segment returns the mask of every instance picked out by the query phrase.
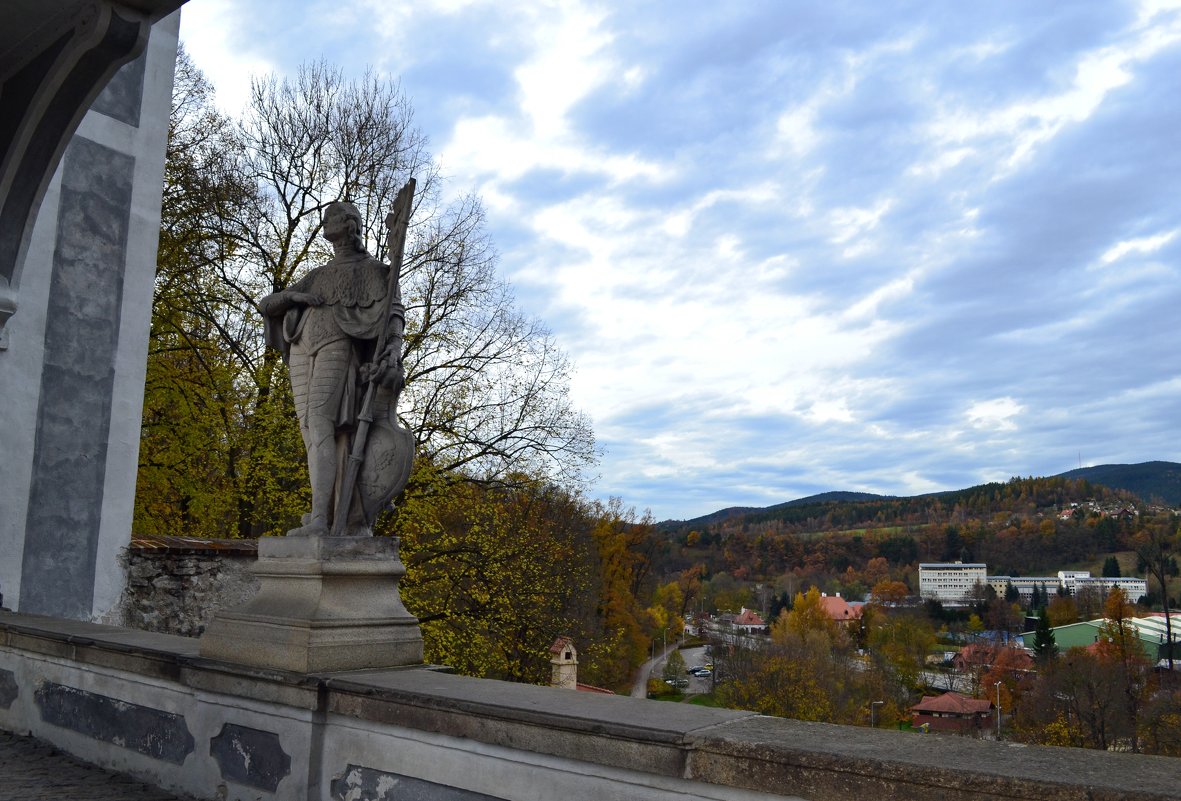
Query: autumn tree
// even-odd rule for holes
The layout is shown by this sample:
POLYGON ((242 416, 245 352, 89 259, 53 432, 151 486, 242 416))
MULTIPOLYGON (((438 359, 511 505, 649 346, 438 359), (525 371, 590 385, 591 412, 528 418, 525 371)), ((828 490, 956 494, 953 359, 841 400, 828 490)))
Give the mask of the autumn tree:
POLYGON ((1024 696, 1015 721, 1015 728, 1019 737, 1030 742, 1092 748, 1106 750, 1120 739, 1128 737, 1130 732, 1116 666, 1085 648, 1071 648, 1054 664, 1024 696))
POLYGON ((686 676, 686 665, 684 659, 679 650, 673 649, 666 659, 662 673, 663 678, 666 682, 671 681, 674 687, 686 676))
MULTIPOLYGON (((242 438, 252 399, 252 381, 243 375, 243 358, 257 350, 253 327, 244 320, 235 299, 217 279, 212 266, 236 250, 236 243, 219 232, 221 215, 247 205, 254 189, 237 168, 233 155, 237 151, 232 123, 212 106, 212 88, 181 47, 178 55, 168 133, 160 235, 146 374, 134 527, 141 533, 223 536, 235 530, 246 464, 242 438)), ((294 471, 277 470, 275 479, 281 482, 300 470, 298 460, 294 471)))
POLYGON ((816 587, 812 587, 805 593, 797 593, 793 601, 791 610, 780 617, 772 628, 772 639, 778 641, 785 641, 790 636, 805 638, 814 633, 833 639, 836 635, 837 625, 829 616, 823 605, 821 593, 816 587))
POLYGON ((200 74, 183 62, 174 100, 166 189, 162 278, 157 300, 158 353, 177 367, 148 388, 164 387, 147 405, 161 419, 146 418, 139 524, 151 520, 153 489, 175 485, 184 491, 185 474, 202 475, 177 458, 200 433, 211 446, 202 458, 216 461, 226 479, 210 485, 216 504, 188 504, 196 533, 244 536, 280 532, 296 523, 304 505, 301 445, 279 356, 262 345, 258 299, 287 285, 330 256, 320 235, 321 211, 331 202, 348 198, 363 212, 363 237, 376 257, 385 257, 381 222, 405 179, 413 174, 418 184, 402 279, 407 325, 403 353, 407 379, 399 413, 415 437, 419 456, 458 480, 498 485, 522 476, 578 485, 595 456, 591 427, 569 401, 569 363, 544 326, 518 312, 511 290, 497 275, 495 253, 484 231, 482 206, 473 195, 444 203, 437 169, 414 122, 411 104, 395 83, 370 74, 353 81, 323 63, 306 65, 292 79, 264 78, 253 81, 249 106, 240 118, 229 119, 216 112, 200 74), (164 390, 193 396, 170 406, 164 390), (183 314, 173 313, 177 299, 184 302, 183 314))
POLYGON ((558 635, 571 635, 582 652, 597 636, 594 603, 597 557, 589 530, 592 524, 580 499, 544 482, 519 483, 511 488, 486 488, 465 481, 450 485, 447 492, 409 494, 399 512, 403 531, 402 556, 408 571, 400 585, 405 604, 421 620, 428 661, 448 665, 464 674, 529 682, 544 682, 549 668, 546 650, 558 635))
POLYGON ((910 689, 918 687, 928 654, 936 642, 935 632, 929 621, 923 616, 906 612, 895 612, 891 614, 873 616, 868 633, 869 650, 874 662, 901 686, 910 689))
POLYGON ((872 601, 880 605, 887 606, 897 605, 905 601, 909 594, 909 589, 905 583, 881 578, 873 587, 871 594, 872 601))
POLYGON ((1100 629, 1095 651, 1102 662, 1114 669, 1118 687, 1122 690, 1124 712, 1127 722, 1128 737, 1133 751, 1139 751, 1139 734, 1140 712, 1148 693, 1151 667, 1132 623, 1134 608, 1121 588, 1115 586, 1109 594, 1104 605, 1104 622, 1100 629))
POLYGON ((1166 656, 1170 676, 1174 666, 1172 620, 1170 614, 1170 603, 1168 583, 1169 577, 1178 575, 1178 566, 1174 553, 1178 547, 1177 538, 1177 531, 1173 523, 1169 522, 1157 522, 1147 527, 1136 539, 1136 550, 1140 568, 1156 581, 1160 589, 1166 634, 1166 642, 1171 643, 1166 656))
POLYGON ((545 649, 558 634, 571 634, 579 644, 584 676, 614 686, 626 682, 648 648, 650 626, 635 596, 648 569, 646 524, 616 505, 591 505, 578 494, 596 451, 588 420, 569 403, 569 363, 545 327, 518 311, 511 289, 497 274, 495 252, 484 230, 482 204, 472 195, 445 202, 436 165, 398 84, 371 74, 352 81, 322 62, 303 67, 291 79, 255 79, 244 115, 231 119, 215 109, 209 84, 181 52, 170 122, 159 262, 154 303, 135 523, 136 531, 221 536, 276 535, 296 525, 307 506, 306 462, 286 373, 277 352, 264 348, 257 302, 328 259, 331 248, 321 238, 321 212, 330 202, 349 198, 364 215, 363 236, 375 257, 386 258, 382 220, 407 177, 416 177, 417 189, 401 282, 408 324, 402 353, 407 377, 399 414, 416 439, 416 466, 396 514, 378 521, 378 533, 399 535, 410 574, 402 585, 405 601, 422 619, 428 657, 467 673, 528 681, 545 679, 545 649))
POLYGON ((1056 627, 1067 625, 1078 622, 1079 616, 1077 607, 1072 597, 1059 595, 1051 599, 1046 609, 1051 626, 1056 627))

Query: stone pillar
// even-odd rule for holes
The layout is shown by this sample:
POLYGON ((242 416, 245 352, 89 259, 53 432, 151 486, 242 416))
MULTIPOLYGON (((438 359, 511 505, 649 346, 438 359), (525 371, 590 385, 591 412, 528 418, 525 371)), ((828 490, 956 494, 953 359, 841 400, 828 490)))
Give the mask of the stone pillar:
MULTIPOLYGON (((3 282, 11 295, 19 277, 19 303, 0 303, 6 348, 0 350, 0 553, 0 588, 5 605, 23 612, 82 619, 99 618, 117 603, 124 583, 117 556, 130 537, 168 121, 179 23, 179 11, 153 25, 143 53, 120 69, 93 103, 74 133, 42 198, 19 268, 3 282)), ((3 233, 20 238, 19 218, 3 233)))
POLYGON ((285 536, 259 539, 259 557, 254 570, 260 581, 259 593, 243 607, 217 613, 200 639, 201 656, 252 666, 306 673, 382 668, 422 664, 423 646, 417 619, 406 610, 399 597, 398 582, 406 570, 398 557, 398 539, 382 537, 285 536))

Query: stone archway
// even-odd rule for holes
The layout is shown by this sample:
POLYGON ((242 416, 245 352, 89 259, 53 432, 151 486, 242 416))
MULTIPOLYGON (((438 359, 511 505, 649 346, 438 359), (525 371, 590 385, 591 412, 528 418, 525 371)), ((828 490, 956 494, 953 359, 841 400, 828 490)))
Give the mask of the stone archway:
POLYGON ((122 583, 115 557, 129 539, 144 368, 170 94, 182 0, 6 0, 0 15, 0 455, 0 589, 6 606, 62 617, 93 618, 115 603, 122 583))

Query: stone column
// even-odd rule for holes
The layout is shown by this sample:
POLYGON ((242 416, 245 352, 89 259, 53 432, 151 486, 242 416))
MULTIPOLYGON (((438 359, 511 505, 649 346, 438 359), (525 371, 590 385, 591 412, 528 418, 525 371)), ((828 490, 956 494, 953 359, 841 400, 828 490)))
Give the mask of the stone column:
MULTIPOLYGON (((0 302, 5 348, 0 351, 0 553, 0 589, 6 606, 25 612, 80 619, 99 618, 117 603, 124 582, 117 556, 130 537, 168 121, 179 23, 179 11, 153 25, 144 53, 122 67, 93 103, 77 128, 43 196, 20 264, 3 282, 11 293, 19 277, 19 304, 0 302)), ((4 242, 21 240, 23 219, 4 220, 4 242)), ((14 180, 3 200, 19 199, 14 180)), ((81 61, 78 70, 97 70, 101 65, 81 61)), ((65 111, 71 96, 54 95, 65 111)), ((141 23, 125 22, 135 34, 141 23)))

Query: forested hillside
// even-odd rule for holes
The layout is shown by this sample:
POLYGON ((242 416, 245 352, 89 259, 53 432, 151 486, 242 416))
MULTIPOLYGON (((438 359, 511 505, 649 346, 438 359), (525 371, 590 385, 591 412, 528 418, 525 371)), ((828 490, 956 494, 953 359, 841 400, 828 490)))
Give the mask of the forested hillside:
POLYGON ((1173 506, 1181 506, 1181 464, 1161 461, 1154 461, 1136 464, 1110 464, 1081 468, 1061 474, 1063 478, 1082 479, 1111 488, 1129 491, 1147 502, 1158 502, 1173 506))
POLYGON ((696 568, 706 578, 720 574, 739 582, 810 584, 860 597, 885 576, 903 581, 916 591, 915 573, 919 562, 948 560, 985 561, 994 574, 1029 575, 1050 572, 1130 547, 1130 538, 1138 529, 1143 503, 1129 492, 1109 489, 1086 481, 1057 478, 1018 478, 935 495, 783 505, 736 514, 708 523, 661 523, 660 530, 666 536, 657 559, 659 569, 665 576, 696 568))

